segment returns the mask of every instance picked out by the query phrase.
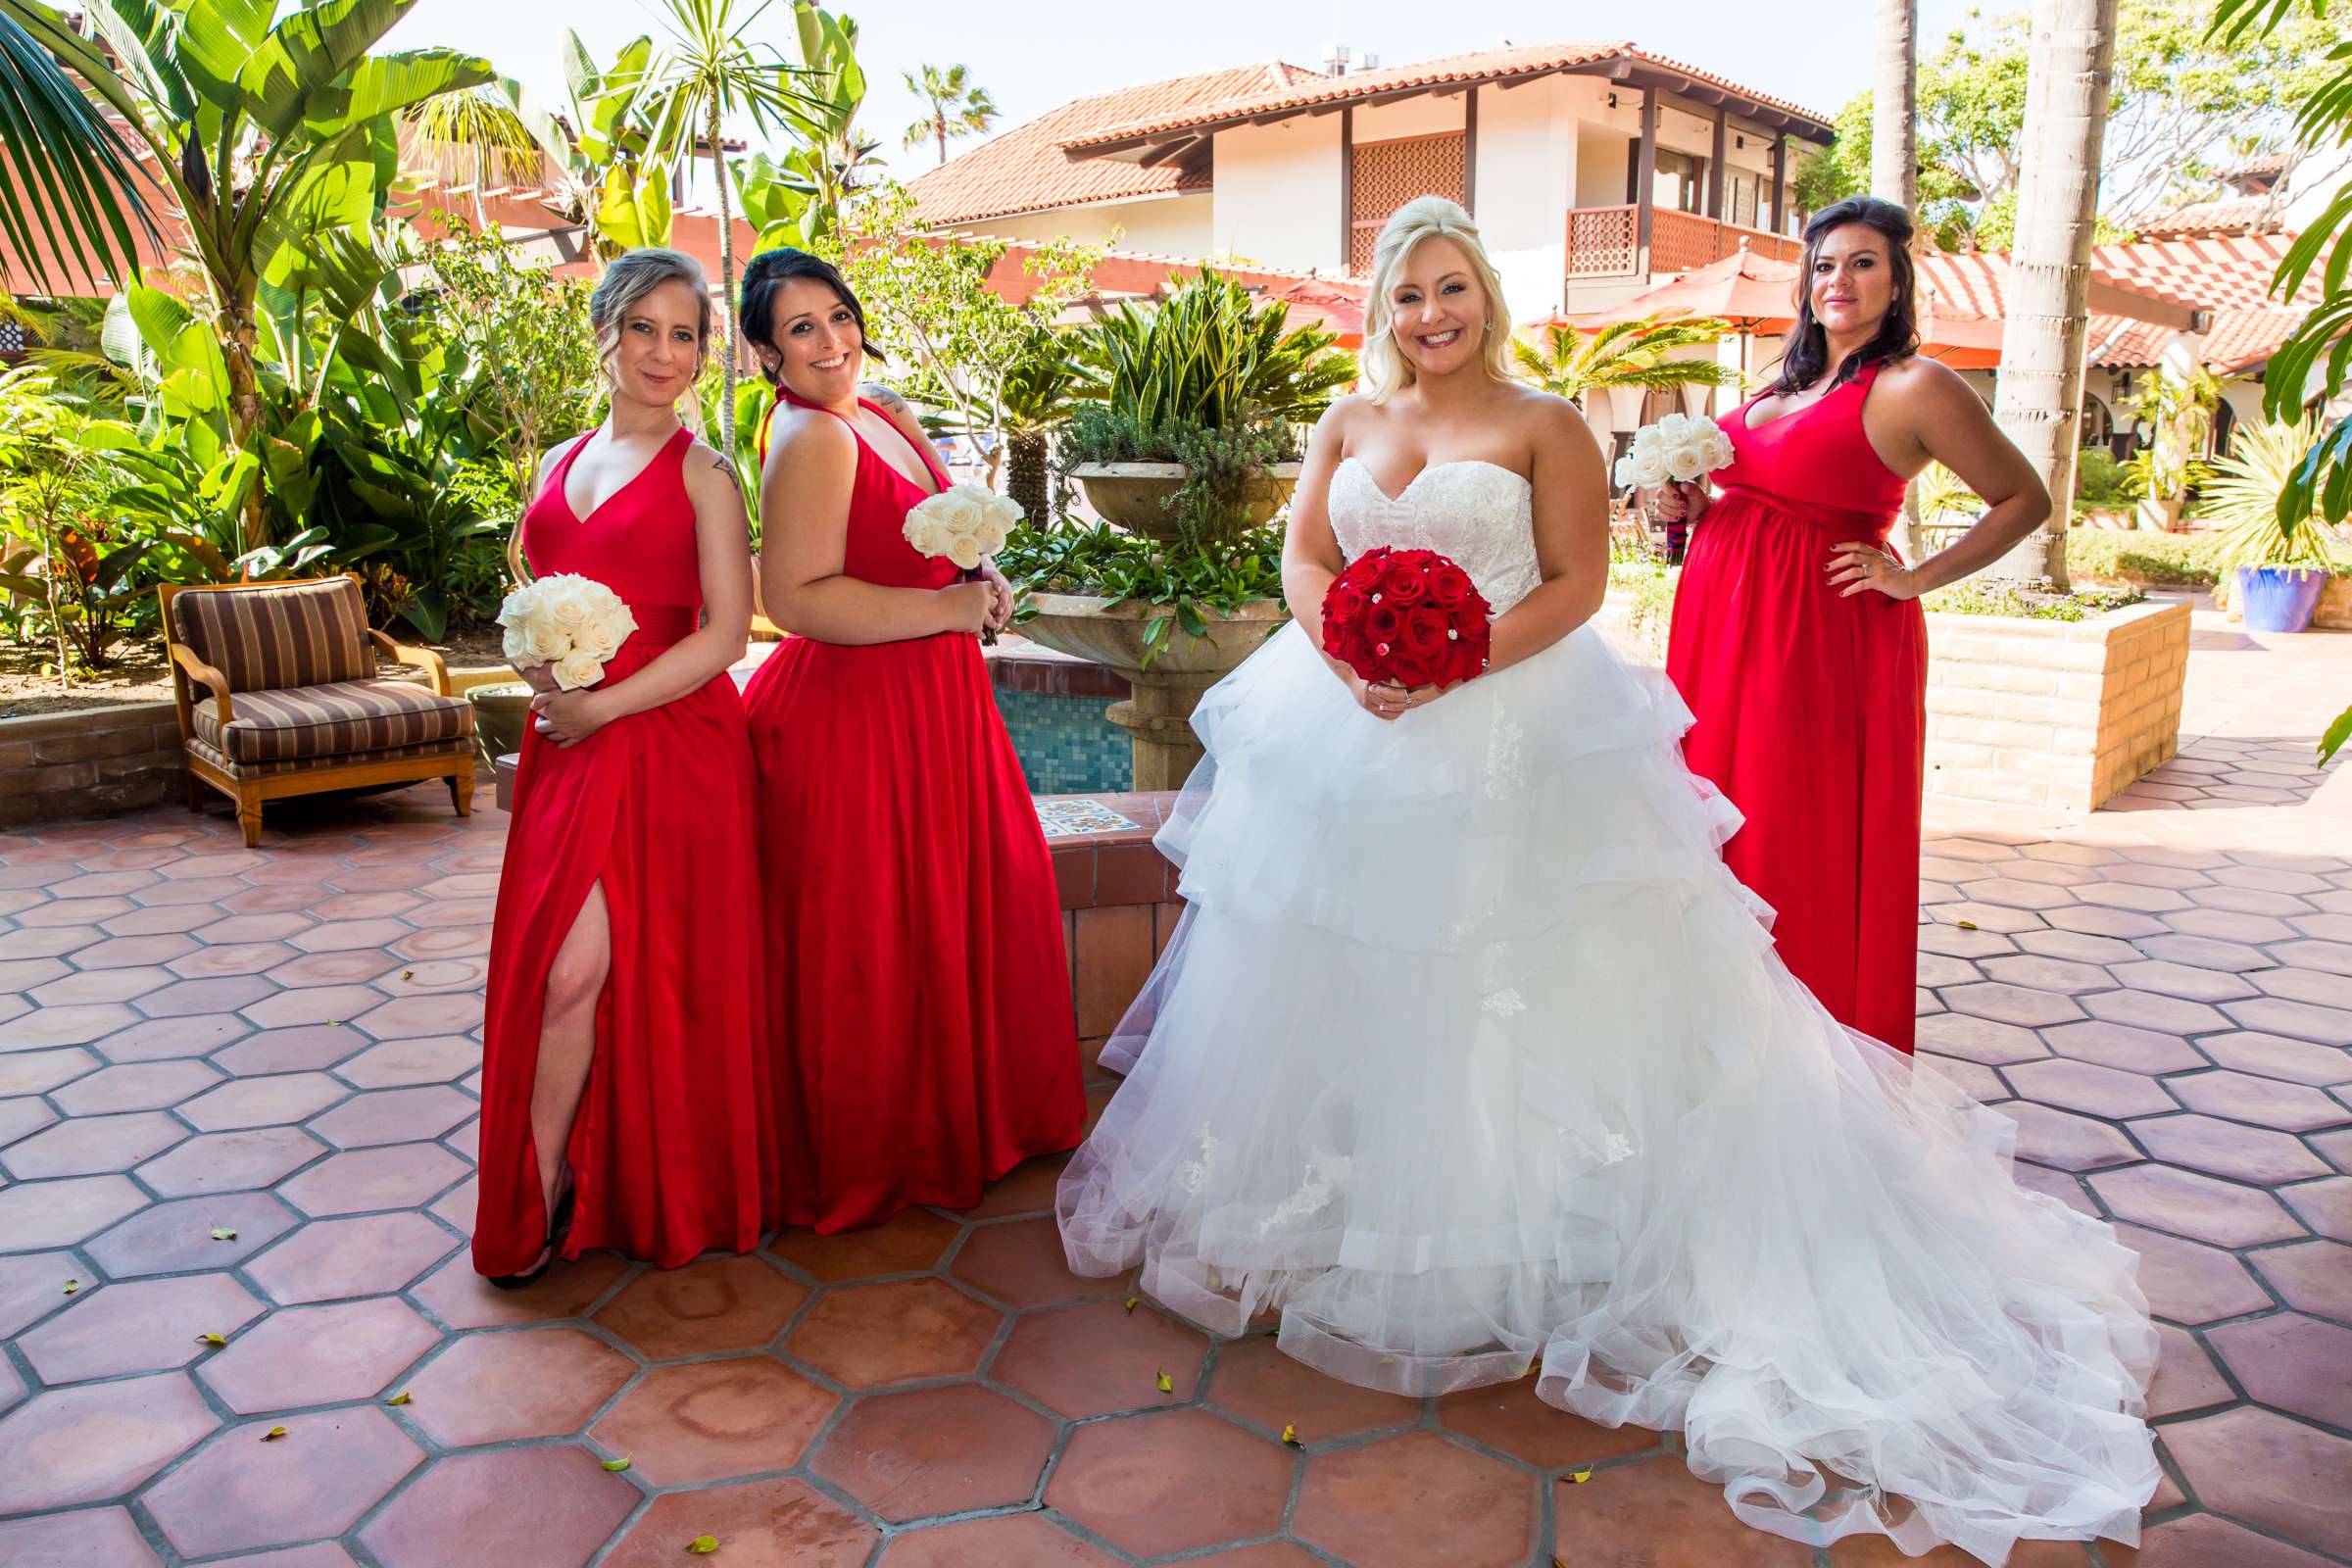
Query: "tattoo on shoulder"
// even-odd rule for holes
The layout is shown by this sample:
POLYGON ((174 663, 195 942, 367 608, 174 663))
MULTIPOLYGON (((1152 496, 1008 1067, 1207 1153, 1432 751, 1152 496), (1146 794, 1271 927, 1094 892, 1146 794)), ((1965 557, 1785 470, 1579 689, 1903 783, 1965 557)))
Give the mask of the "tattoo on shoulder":
POLYGON ((741 478, 736 466, 721 454, 712 454, 712 466, 740 494, 742 490, 741 478))
POLYGON ((868 383, 868 395, 870 400, 887 408, 904 412, 909 409, 904 397, 888 386, 877 383, 868 383))

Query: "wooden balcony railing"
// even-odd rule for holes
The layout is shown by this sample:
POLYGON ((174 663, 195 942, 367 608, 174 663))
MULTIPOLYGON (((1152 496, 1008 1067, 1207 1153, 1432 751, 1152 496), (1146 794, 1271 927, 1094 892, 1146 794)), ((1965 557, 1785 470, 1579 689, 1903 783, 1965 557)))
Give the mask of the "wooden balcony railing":
MULTIPOLYGON (((1672 209, 1654 209, 1647 271, 1652 274, 1678 272, 1704 266, 1737 252, 1743 238, 1754 253, 1780 261, 1797 261, 1802 247, 1795 239, 1672 209)), ((1572 209, 1567 218, 1567 276, 1573 279, 1634 276, 1642 270, 1638 241, 1639 208, 1634 203, 1620 206, 1572 209)))

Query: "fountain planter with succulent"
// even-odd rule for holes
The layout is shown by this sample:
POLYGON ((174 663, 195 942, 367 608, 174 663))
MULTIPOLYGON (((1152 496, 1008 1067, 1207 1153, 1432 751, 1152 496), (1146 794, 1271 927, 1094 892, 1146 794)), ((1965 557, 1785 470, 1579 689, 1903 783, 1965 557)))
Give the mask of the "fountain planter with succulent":
POLYGON ((1177 789, 1202 755, 1188 722, 1200 694, 1246 659, 1288 615, 1281 589, 1279 529, 1270 526, 1296 480, 1301 429, 1356 372, 1330 333, 1310 328, 1288 330, 1283 304, 1262 308, 1239 285, 1205 272, 1148 312, 1132 307, 1075 335, 1081 400, 1057 429, 1058 469, 1080 483, 1104 523, 1082 525, 1054 508, 1044 526, 1020 530, 999 564, 1025 590, 1019 627, 1033 642, 1112 667, 1128 679, 1134 695, 1107 715, 1132 734, 1137 789, 1177 789))

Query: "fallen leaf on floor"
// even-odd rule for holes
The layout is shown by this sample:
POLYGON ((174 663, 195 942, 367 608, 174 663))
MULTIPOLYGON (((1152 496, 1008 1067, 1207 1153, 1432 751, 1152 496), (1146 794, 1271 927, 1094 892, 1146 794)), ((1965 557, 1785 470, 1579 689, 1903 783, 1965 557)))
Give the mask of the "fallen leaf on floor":
POLYGON ((1963 919, 1955 922, 1959 929, 1974 931, 1979 929, 1977 923, 1972 921, 1963 919))
POLYGON ((1590 1480, 1592 1474, 1592 1468, 1588 1467, 1579 1471, 1571 1472, 1564 1478, 1572 1484, 1580 1484, 1590 1480))
POLYGON ((1139 1303, 1140 1298, 1131 1296, 1124 1301, 1124 1311, 1131 1315, 1139 1303))
POLYGON ((1172 1377, 1163 1371, 1159 1371, 1156 1376, 1156 1387, 1159 1393, 1172 1394, 1173 1390, 1172 1377))
POLYGON ((70 1297, 77 1293, 80 1288, 80 1284, 77 1279, 69 1279, 63 1289, 63 1295, 70 1297))
POLYGON ((397 1407, 408 1405, 411 1401, 411 1393, 405 1390, 400 1393, 387 1398, 382 1402, 387 1406, 397 1407))
POLYGON ((1298 1439, 1295 1425, 1286 1425, 1281 1434, 1281 1443, 1294 1447, 1303 1447, 1302 1443, 1298 1439))
POLYGON ((631 1462, 630 1456, 623 1456, 618 1458, 603 1461, 601 1467, 604 1471, 616 1473, 629 1470, 631 1462))
POLYGON ((216 1333, 207 1333, 197 1336, 198 1342, 211 1347, 219 1347, 225 1346, 226 1342, 224 1337, 216 1333))
POLYGON ((714 1536, 705 1535, 694 1540, 685 1548, 689 1554, 708 1555, 716 1551, 719 1544, 714 1536))
POLYGON ((402 977, 403 981, 412 981, 414 978, 414 970, 404 970, 402 977))
POLYGON ((210 1232, 211 1239, 218 1241, 232 1241, 237 1239, 237 1233, 233 1228, 220 1227, 215 1227, 210 1232))
POLYGON ((274 1426, 265 1433, 259 1441, 266 1443, 283 1438, 286 1434, 287 1430, 283 1425, 274 1426))

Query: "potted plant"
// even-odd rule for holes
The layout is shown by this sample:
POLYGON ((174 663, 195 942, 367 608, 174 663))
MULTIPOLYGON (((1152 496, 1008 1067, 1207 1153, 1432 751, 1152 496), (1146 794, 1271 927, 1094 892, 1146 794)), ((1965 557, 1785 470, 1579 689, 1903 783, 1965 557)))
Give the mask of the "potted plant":
POLYGON ((1200 694, 1236 666, 1289 616, 1281 593, 1279 529, 1270 525, 1296 479, 1299 425, 1319 415, 1336 389, 1354 379, 1354 364, 1319 329, 1284 330, 1287 310, 1278 303, 1254 314, 1246 289, 1206 274, 1150 313, 1129 309, 1080 335, 1084 398, 1058 428, 1059 472, 1086 485, 1089 501, 1111 521, 1087 527, 1067 517, 1067 486, 1055 484, 1052 516, 1019 531, 999 564, 1024 590, 1020 629, 1045 647, 1102 663, 1125 676, 1133 693, 1106 715, 1132 734, 1136 789, 1179 788, 1202 755, 1188 722, 1200 694))
POLYGON ((2320 435, 2316 421, 2308 416, 2299 421, 2267 423, 2241 428, 2229 456, 2218 461, 2207 493, 2207 517, 2219 530, 2226 580, 2233 591, 2248 631, 2300 632, 2308 627, 2330 572, 2329 535, 2315 503, 2303 517, 2283 520, 2278 514, 2280 494, 2320 435))
POLYGON ((1247 288, 1206 270, 1148 312, 1130 305, 1079 334, 1076 347, 1086 383, 1079 393, 1102 406, 1094 417, 1073 417, 1062 433, 1063 458, 1099 514, 1132 531, 1173 540, 1214 514, 1227 529, 1253 526, 1269 521, 1285 502, 1298 472, 1297 427, 1318 416, 1335 390, 1354 379, 1352 359, 1331 352, 1337 338, 1313 327, 1286 331, 1288 306, 1278 301, 1259 310, 1247 288))
POLYGON ((2210 470, 2195 456, 2208 435, 2220 390, 2218 381, 2200 367, 2191 367, 2182 372, 2160 367, 2152 370, 2132 402, 2135 416, 2153 428, 2148 442, 2126 464, 2135 497, 2138 527, 2152 531, 2172 531, 2177 527, 2188 491, 2199 486, 2210 470))

